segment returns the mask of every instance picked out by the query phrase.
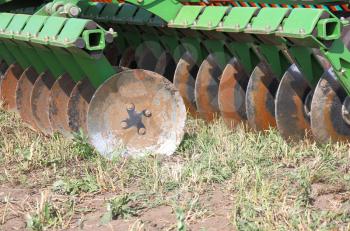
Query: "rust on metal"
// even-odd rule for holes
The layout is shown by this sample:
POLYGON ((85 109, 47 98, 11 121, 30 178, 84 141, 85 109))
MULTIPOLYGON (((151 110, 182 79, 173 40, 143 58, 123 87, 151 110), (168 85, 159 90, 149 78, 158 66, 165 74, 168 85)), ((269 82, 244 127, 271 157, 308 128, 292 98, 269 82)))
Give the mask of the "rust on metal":
POLYGON ((37 73, 33 67, 29 67, 24 71, 19 80, 17 84, 16 93, 16 106, 20 116, 23 121, 27 124, 34 130, 39 131, 38 127, 37 126, 33 115, 31 106, 30 99, 34 85, 35 82, 39 74, 37 73))
POLYGON ((68 111, 68 104, 70 97, 70 95, 75 85, 74 81, 70 77, 68 74, 64 74, 57 79, 53 85, 51 89, 51 93, 49 105, 49 117, 51 126, 54 132, 59 132, 63 135, 67 137, 71 137, 72 135, 71 130, 69 126, 68 111))
POLYGON ((198 68, 195 62, 190 53, 186 52, 179 61, 175 70, 173 82, 175 86, 179 91, 184 101, 186 107, 191 116, 196 117, 198 116, 197 109, 195 101, 195 77, 197 76, 198 68))
POLYGON ((198 71, 195 86, 195 99, 198 112, 201 118, 209 122, 215 119, 219 115, 220 111, 219 112, 218 98, 219 84, 221 76, 223 70, 220 67, 216 61, 214 56, 210 53, 207 58, 203 61, 198 71))
POLYGON ((253 71, 249 80, 247 89, 246 98, 246 110, 248 122, 249 126, 255 130, 260 131, 264 131, 276 126, 275 113, 275 107, 274 96, 277 90, 278 86, 278 81, 270 69, 265 63, 262 62, 257 65, 253 71))
POLYGON ((144 70, 128 70, 115 75, 98 88, 91 101, 88 114, 88 134, 92 145, 103 155, 107 157, 111 157, 116 154, 129 155, 144 155, 150 153, 154 153, 166 155, 170 155, 174 152, 181 141, 183 136, 186 117, 186 109, 179 93, 170 81, 156 73, 144 70))
POLYGON ((276 117, 277 127, 281 135, 287 140, 296 141, 304 139, 306 135, 310 134, 311 129, 310 124, 309 109, 308 109, 310 105, 306 105, 309 101, 309 97, 312 97, 312 91, 302 74, 295 65, 292 65, 285 73, 281 80, 276 96, 276 117))
POLYGON ((51 89, 55 81, 54 77, 48 72, 43 72, 45 73, 40 74, 35 82, 30 99, 33 117, 37 126, 44 135, 52 135, 53 133, 49 118, 49 106, 51 91, 51 89))
POLYGON ((90 83, 88 79, 84 79, 76 84, 71 93, 68 103, 68 118, 70 130, 74 132, 79 132, 80 128, 86 135, 87 131, 87 117, 88 107, 91 99, 95 91, 94 87, 90 83))
POLYGON ((245 98, 246 94, 246 90, 249 79, 249 77, 243 67, 236 58, 232 58, 226 66, 222 74, 219 87, 218 98, 219 107, 221 115, 226 125, 230 128, 235 128, 238 123, 247 121, 246 113, 245 98))
POLYGON ((328 70, 319 81, 314 93, 314 95, 311 107, 311 126, 313 134, 315 138, 318 142, 325 143, 331 140, 336 142, 337 141, 350 142, 350 125, 343 119, 342 112, 343 103, 346 98, 346 93, 340 85, 335 78, 334 74, 329 71, 328 70))
POLYGON ((1 95, 0 97, 2 101, 2 105, 5 110, 17 112, 16 101, 16 90, 17 84, 23 72, 23 70, 20 66, 19 64, 15 63, 16 64, 11 64, 6 71, 2 79, 1 84, 1 88, 0 93, 1 91, 1 95))

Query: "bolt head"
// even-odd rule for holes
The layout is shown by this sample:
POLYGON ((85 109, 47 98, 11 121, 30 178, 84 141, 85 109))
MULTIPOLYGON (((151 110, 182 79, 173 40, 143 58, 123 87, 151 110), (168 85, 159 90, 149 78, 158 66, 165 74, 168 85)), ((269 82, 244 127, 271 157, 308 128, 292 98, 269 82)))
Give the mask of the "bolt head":
POLYGON ((132 103, 130 103, 126 105, 127 110, 130 111, 134 110, 135 109, 135 105, 132 103))
POLYGON ((120 124, 123 129, 125 129, 129 126, 128 125, 126 121, 122 121, 121 124, 120 124))
POLYGON ((143 114, 144 112, 144 116, 149 117, 153 116, 152 115, 151 111, 150 111, 146 109, 147 110, 144 110, 143 114))
POLYGON ((140 136, 141 135, 145 135, 146 133, 146 128, 139 128, 138 132, 140 136))

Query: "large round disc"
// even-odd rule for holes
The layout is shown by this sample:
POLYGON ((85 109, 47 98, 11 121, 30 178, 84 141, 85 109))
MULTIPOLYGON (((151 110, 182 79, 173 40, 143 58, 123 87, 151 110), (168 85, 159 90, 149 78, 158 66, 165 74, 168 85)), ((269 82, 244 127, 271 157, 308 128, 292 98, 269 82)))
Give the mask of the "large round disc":
POLYGON ((107 157, 111 157, 124 146, 125 150, 124 155, 143 155, 149 153, 153 153, 165 155, 170 155, 174 152, 181 141, 183 136, 186 117, 186 110, 182 99, 179 93, 167 79, 156 73, 139 69, 135 70, 128 70, 115 75, 98 88, 91 101, 88 114, 88 134, 92 145, 103 155, 107 157))
POLYGON ((218 96, 219 84, 222 72, 222 70, 216 61, 213 55, 209 54, 207 58, 203 61, 199 69, 196 80, 195 87, 195 99, 198 112, 201 118, 209 122, 216 118, 220 112, 218 102, 218 96))
POLYGON ((0 89, 1 95, 1 99, 3 102, 3 107, 5 110, 12 111, 17 111, 16 102, 16 90, 17 84, 23 72, 23 70, 20 66, 20 65, 16 63, 9 66, 4 75, 1 84, 1 91, 0 89))
POLYGON ((198 117, 197 109, 195 101, 195 77, 197 76, 198 68, 194 60, 189 52, 186 52, 179 61, 175 70, 173 82, 175 86, 179 91, 184 101, 186 107, 189 113, 194 117, 198 117))
POLYGON ((90 101, 95 91, 94 87, 90 83, 88 79, 84 79, 76 84, 71 93, 70 98, 68 104, 68 115, 69 125, 70 129, 74 132, 79 132, 80 130, 85 134, 87 134, 87 114, 90 101))
POLYGON ((35 82, 38 76, 38 74, 33 67, 28 67, 22 74, 17 84, 16 93, 16 101, 17 111, 18 111, 20 115, 22 120, 29 125, 32 129, 37 130, 38 130, 32 111, 30 100, 30 99, 34 85, 35 82))
POLYGON ((165 52, 162 53, 158 59, 157 64, 156 62, 155 72, 167 78, 168 80, 173 81, 176 65, 175 61, 170 53, 165 51, 165 52))
POLYGON ((70 95, 75 85, 74 81, 70 77, 68 74, 64 74, 57 79, 53 85, 51 89, 51 94, 49 104, 49 116, 50 122, 53 132, 59 132, 63 135, 67 137, 71 137, 71 131, 69 126, 68 113, 68 104, 70 97, 70 95))
POLYGON ((53 131, 50 123, 49 116, 49 106, 51 91, 51 89, 55 81, 51 74, 45 72, 40 74, 35 82, 30 99, 33 117, 37 126, 43 134, 48 135, 52 135, 53 131))
POLYGON ((306 79, 293 63, 285 73, 281 80, 276 96, 276 106, 275 104, 277 128, 284 139, 295 141, 302 140, 311 131, 310 122, 310 110, 312 95, 313 93, 311 88, 310 88, 306 79))
MULTIPOLYGON (((335 75, 329 71, 320 79, 316 88, 314 94, 313 100, 311 106, 311 124, 313 135, 317 141, 322 142, 328 142, 329 140, 336 141, 350 141, 350 127, 348 123, 344 120, 343 115, 343 105, 347 96, 346 92, 344 90, 340 85, 336 79, 335 75)), ((346 110, 349 112, 349 109, 346 110)))
POLYGON ((239 123, 247 120, 246 113, 245 98, 246 94, 246 90, 249 78, 243 67, 236 58, 232 58, 226 66, 222 74, 219 87, 218 100, 220 112, 223 119, 225 123, 229 128, 233 128, 239 123))
POLYGON ((246 110, 248 122, 250 127, 258 131, 263 131, 267 130, 271 127, 276 127, 275 112, 275 107, 274 96, 277 90, 278 86, 278 81, 270 69, 265 63, 261 62, 261 63, 257 65, 253 71, 249 80, 246 95, 246 110))
POLYGON ((137 64, 135 56, 135 51, 132 47, 128 47, 123 53, 121 57, 119 62, 119 66, 123 67, 132 68, 132 69, 137 68, 137 64))

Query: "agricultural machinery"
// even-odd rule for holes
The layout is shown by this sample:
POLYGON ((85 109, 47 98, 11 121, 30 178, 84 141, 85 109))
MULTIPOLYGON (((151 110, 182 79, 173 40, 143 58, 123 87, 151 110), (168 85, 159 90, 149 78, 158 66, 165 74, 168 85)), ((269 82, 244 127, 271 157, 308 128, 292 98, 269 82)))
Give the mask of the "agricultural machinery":
POLYGON ((58 132, 68 137, 80 130, 87 135, 91 144, 104 156, 109 157, 122 146, 125 155, 141 155, 148 152, 166 155, 174 153, 183 136, 187 114, 210 122, 220 116, 231 130, 241 123, 245 123, 254 130, 261 131, 276 127, 284 139, 296 141, 311 135, 317 142, 348 141, 350 136, 350 34, 348 17, 350 13, 349 5, 346 1, 323 0, 305 1, 293 0, 254 0, 250 1, 218 0, 54 0, 0 0, 0 70, 1 76, 0 93, 3 109, 17 112, 25 123, 33 129, 46 135, 58 132))

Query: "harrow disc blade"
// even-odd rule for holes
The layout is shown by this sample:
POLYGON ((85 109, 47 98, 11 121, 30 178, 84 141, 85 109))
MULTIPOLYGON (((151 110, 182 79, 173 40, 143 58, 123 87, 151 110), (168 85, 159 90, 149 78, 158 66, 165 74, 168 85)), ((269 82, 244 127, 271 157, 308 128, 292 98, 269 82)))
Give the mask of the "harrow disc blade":
POLYGON ((92 145, 103 155, 109 158, 116 154, 137 156, 149 153, 154 153, 164 155, 170 155, 174 152, 181 141, 183 136, 186 117, 186 110, 182 99, 179 93, 167 79, 156 73, 144 70, 136 69, 138 70, 128 70, 120 73, 113 76, 97 89, 90 103, 88 114, 88 134, 92 145))
POLYGON ((197 77, 198 67, 195 62, 190 53, 186 52, 179 61, 175 70, 173 82, 175 86, 179 91, 184 101, 186 107, 189 113, 194 117, 198 117, 197 109, 195 101, 195 75, 197 77))
POLYGON ((213 55, 209 54, 209 55, 202 63, 199 69, 196 80, 195 87, 195 97, 197 109, 200 117, 209 122, 216 118, 219 113, 218 98, 219 83, 221 78, 222 70, 217 63, 213 55))
POLYGON ((30 99, 33 117, 37 126, 43 134, 48 135, 52 135, 53 131, 50 123, 49 116, 49 106, 51 91, 51 89, 55 81, 52 75, 46 72, 42 72, 44 73, 40 74, 35 82, 30 99))
POLYGON ((147 70, 154 71, 156 67, 158 60, 159 56, 158 58, 155 53, 149 48, 145 45, 143 43, 138 50, 137 48, 137 51, 135 55, 136 56, 137 66, 138 68, 147 70))
POLYGON ((132 69, 137 68, 137 64, 135 56, 135 50, 131 47, 130 47, 124 51, 121 57, 119 62, 119 66, 124 67, 130 68, 132 69))
POLYGON ((94 87, 90 83, 88 79, 84 79, 76 84, 71 93, 70 98, 68 104, 68 114, 69 126, 72 132, 79 132, 80 128, 84 134, 87 134, 87 115, 89 104, 93 95, 95 91, 94 87))
POLYGON ((258 131, 263 131, 267 130, 271 127, 276 127, 275 112, 275 107, 274 96, 277 90, 278 86, 278 81, 268 66, 262 62, 256 66, 252 73, 248 83, 246 95, 246 111, 247 115, 248 123, 250 127, 258 131))
POLYGON ((23 70, 17 63, 10 65, 6 71, 1 82, 1 99, 3 102, 3 107, 5 110, 17 112, 16 101, 16 88, 19 80, 23 72, 23 70))
POLYGON ((6 62, 2 61, 0 63, 0 97, 1 95, 1 87, 2 81, 4 77, 4 75, 7 69, 8 69, 8 64, 7 66, 6 62))
POLYGON ((163 52, 160 57, 159 57, 155 68, 155 72, 167 78, 168 80, 173 81, 176 65, 175 61, 171 55, 171 54, 167 52, 163 52))
POLYGON ((319 81, 315 91, 311 107, 311 126, 313 134, 316 140, 322 143, 330 141, 328 140, 337 141, 350 141, 349 109, 350 110, 349 98, 343 88, 341 87, 333 73, 328 70, 319 81))
POLYGON ((249 78, 243 67, 236 58, 233 58, 226 66, 222 74, 219 87, 218 98, 220 112, 223 119, 225 123, 229 128, 233 128, 239 123, 247 120, 246 113, 245 98, 246 94, 246 90, 249 78))
POLYGON ((34 69, 33 67, 29 67, 24 71, 19 80, 17 85, 16 92, 16 106, 22 120, 26 123, 34 130, 38 130, 32 111, 30 100, 31 95, 34 85, 35 82, 38 76, 38 74, 34 69))
POLYGON ((277 127, 282 137, 288 140, 297 141, 303 139, 308 134, 311 129, 310 124, 310 111, 312 96, 313 93, 306 80, 302 74, 295 65, 291 65, 285 73, 280 83, 276 96, 276 104, 275 106, 277 127))
POLYGON ((49 104, 49 118, 50 122, 53 132, 59 132, 63 135, 67 137, 71 137, 71 130, 69 126, 68 113, 68 104, 70 97, 70 95, 75 85, 74 81, 70 77, 69 75, 65 74, 57 79, 53 85, 51 89, 51 94, 49 104))

